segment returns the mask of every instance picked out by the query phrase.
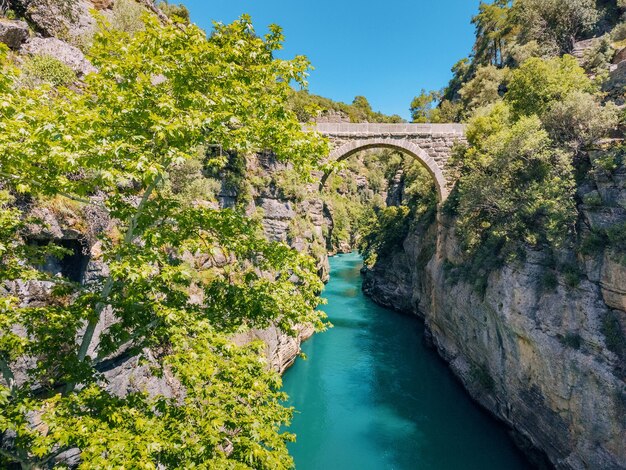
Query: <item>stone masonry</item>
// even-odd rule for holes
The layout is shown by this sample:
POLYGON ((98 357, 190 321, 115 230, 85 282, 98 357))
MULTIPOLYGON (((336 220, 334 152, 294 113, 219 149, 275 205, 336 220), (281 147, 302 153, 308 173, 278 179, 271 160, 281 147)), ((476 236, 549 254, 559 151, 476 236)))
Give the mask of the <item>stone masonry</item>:
MULTIPOLYGON (((461 124, 381 124, 359 123, 319 123, 312 129, 330 138, 332 149, 329 158, 336 161, 343 160, 360 151, 375 148, 389 148, 399 150, 416 158, 421 161, 435 179, 441 202, 445 201, 454 182, 451 174, 446 165, 450 157, 453 145, 458 142, 465 142, 465 126, 461 124)), ((322 186, 330 175, 326 174, 322 180, 322 186)))

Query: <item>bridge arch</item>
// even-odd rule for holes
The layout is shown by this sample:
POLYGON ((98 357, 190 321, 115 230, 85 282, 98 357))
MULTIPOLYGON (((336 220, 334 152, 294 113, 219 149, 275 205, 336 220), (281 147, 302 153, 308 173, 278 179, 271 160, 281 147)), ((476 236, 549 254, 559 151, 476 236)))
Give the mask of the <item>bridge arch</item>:
MULTIPOLYGON (((442 171, 433 158, 428 155, 428 153, 416 144, 408 140, 404 139, 374 138, 368 139, 352 140, 332 150, 329 156, 329 160, 334 161, 342 161, 359 152, 364 150, 385 148, 400 151, 420 161, 434 179, 440 203, 443 203, 447 198, 449 194, 447 181, 442 171)), ((323 175, 320 185, 320 191, 324 188, 326 182, 332 173, 329 172, 323 175)))

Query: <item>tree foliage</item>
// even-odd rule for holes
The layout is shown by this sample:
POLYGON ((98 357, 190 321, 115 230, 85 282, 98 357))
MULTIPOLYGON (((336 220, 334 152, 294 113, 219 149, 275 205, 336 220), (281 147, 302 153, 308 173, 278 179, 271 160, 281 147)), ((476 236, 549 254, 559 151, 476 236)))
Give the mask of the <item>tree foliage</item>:
MULTIPOLYGON (((267 369, 257 344, 238 348, 227 338, 235 331, 274 324, 290 334, 295 324, 307 322, 323 327, 321 314, 315 311, 320 284, 312 260, 280 244, 267 242, 256 222, 235 210, 217 210, 175 197, 167 183, 174 168, 197 157, 199 148, 220 146, 242 155, 272 148, 279 160, 291 162, 296 168, 311 169, 313 156, 326 153, 326 143, 303 131, 286 104, 292 81, 303 83, 309 63, 301 56, 289 62, 273 58, 283 36, 275 26, 265 38, 257 37, 247 16, 230 25, 218 25, 210 39, 197 26, 163 25, 146 16, 144 28, 134 34, 105 27, 95 36, 90 58, 100 73, 89 75, 80 91, 43 85, 30 88, 19 86, 19 72, 4 50, 0 78, 0 164, 3 189, 0 216, 0 275, 3 283, 18 279, 43 281, 50 300, 43 305, 24 303, 13 293, 0 302, 0 433, 11 437, 11 446, 2 449, 2 463, 17 462, 26 467, 52 465, 59 454, 74 447, 81 450, 82 467, 183 468, 290 468, 292 464, 284 443, 293 437, 280 430, 291 414, 282 404, 278 376, 267 369), (27 219, 11 198, 65 197, 107 213, 116 226, 100 234, 101 256, 109 271, 85 286, 33 270, 39 258, 64 253, 52 243, 39 250, 25 242, 27 219), (113 393, 100 367, 103 360, 116 357, 123 349, 125 356, 137 356, 154 378, 166 377, 174 391, 171 396, 151 393, 139 386, 123 397, 113 393), (26 378, 16 373, 16 366, 26 367, 26 378)), ((210 154, 207 164, 224 165, 223 156, 210 154)))
POLYGON ((520 41, 525 43, 534 40, 540 44, 543 50, 550 53, 567 53, 572 51, 575 40, 585 34, 591 33, 600 17, 595 0, 515 0, 512 13, 516 23, 519 27, 520 41))
POLYGON ((504 259, 515 254, 522 245, 557 248, 571 239, 576 218, 573 176, 573 155, 605 135, 618 124, 615 105, 601 105, 595 86, 571 56, 549 59, 531 58, 511 72, 504 100, 477 110, 467 129, 468 147, 459 149, 453 160, 460 176, 455 195, 449 204, 456 207, 459 232, 470 257, 477 261, 489 259, 487 253, 496 259, 504 259))
POLYGON ((502 67, 504 64, 508 44, 513 41, 516 28, 510 18, 510 0, 497 0, 492 3, 481 2, 479 6, 479 13, 471 20, 476 28, 476 39, 474 47, 474 59, 477 65, 490 65, 498 67, 502 67))
POLYGON ((454 65, 451 70, 453 76, 444 91, 442 97, 444 100, 455 101, 459 98, 458 94, 464 83, 471 78, 472 66, 468 58, 463 58, 454 65))
POLYGON ((566 96, 561 100, 553 102, 541 118, 546 129, 554 141, 575 151, 581 149, 588 148, 600 139, 607 136, 611 131, 617 128, 619 120, 618 110, 615 104, 610 102, 605 105, 601 105, 596 97, 590 94, 579 91, 574 91, 566 96))
POLYGON ((514 114, 524 116, 535 114, 541 115, 551 103, 562 100, 571 93, 576 91, 585 92, 595 92, 594 86, 583 70, 572 56, 567 55, 562 57, 545 60, 538 58, 531 58, 511 73, 506 98, 509 103, 514 114))
POLYGON ((520 242, 535 246, 547 245, 558 246, 564 243, 575 219, 575 207, 573 199, 573 178, 571 155, 556 147, 536 116, 524 117, 514 121, 506 103, 499 103, 484 115, 473 118, 468 135, 469 147, 462 155, 462 173, 458 188, 459 233, 469 253, 476 254, 481 248, 498 246, 503 254, 514 251, 520 242))
POLYGON ((439 99, 439 94, 433 91, 427 92, 426 90, 422 89, 419 95, 413 98, 410 107, 410 111, 413 123, 424 123, 432 121, 433 107, 434 103, 439 99))
MULTIPOLYGON (((494 102, 505 90, 503 86, 509 69, 515 69, 531 59, 549 59, 572 51, 575 41, 588 37, 596 31, 616 22, 615 17, 619 16, 619 7, 611 2, 596 2, 592 0, 497 0, 489 2, 480 1, 477 15, 471 20, 476 29, 473 53, 470 59, 462 59, 452 68, 453 76, 448 85, 442 92, 439 104, 431 107, 440 109, 445 102, 445 118, 456 116, 457 120, 468 120, 478 107, 494 102)), ((587 70, 596 74, 605 74, 614 52, 607 35, 585 56, 585 65, 587 70)), ((613 33, 619 35, 619 26, 613 33)), ((545 71, 533 70, 539 75, 545 71)))
POLYGON ((459 93, 465 114, 469 116, 477 109, 488 105, 494 103, 500 99, 506 80, 508 73, 508 69, 498 68, 492 65, 479 67, 473 79, 464 84, 459 93))
POLYGON ((436 188, 432 177, 421 163, 413 157, 395 152, 382 154, 381 162, 384 166, 387 179, 389 183, 388 192, 395 192, 392 197, 388 194, 387 205, 375 206, 373 210, 366 213, 364 218, 360 221, 359 230, 361 235, 358 241, 358 245, 367 265, 373 265, 379 256, 388 256, 401 245, 416 222, 434 215, 438 197, 436 188))

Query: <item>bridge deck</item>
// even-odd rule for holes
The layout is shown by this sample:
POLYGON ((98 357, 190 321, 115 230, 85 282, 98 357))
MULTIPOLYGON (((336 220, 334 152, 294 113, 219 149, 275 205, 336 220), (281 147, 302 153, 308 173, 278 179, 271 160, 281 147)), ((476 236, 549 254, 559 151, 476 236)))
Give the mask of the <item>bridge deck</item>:
POLYGON ((417 124, 405 123, 393 124, 371 123, 320 123, 308 127, 317 130, 319 133, 330 136, 394 136, 441 135, 453 135, 464 136, 466 125, 462 124, 417 124))

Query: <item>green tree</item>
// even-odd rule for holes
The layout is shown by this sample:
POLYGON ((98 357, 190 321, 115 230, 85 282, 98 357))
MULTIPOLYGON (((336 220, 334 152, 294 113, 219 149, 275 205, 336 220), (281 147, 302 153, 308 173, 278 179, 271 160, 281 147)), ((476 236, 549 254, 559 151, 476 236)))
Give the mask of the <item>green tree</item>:
POLYGON ((458 93, 466 81, 470 78, 472 71, 472 65, 468 58, 463 58, 456 63, 451 69, 453 76, 448 85, 444 90, 442 98, 453 102, 459 98, 458 93))
POLYGON ((491 112, 475 117, 468 130, 469 148, 462 153, 461 176, 458 185, 458 230, 468 254, 478 259, 490 256, 500 258, 515 252, 521 242, 533 246, 561 246, 571 233, 575 219, 573 172, 569 154, 555 147, 537 116, 525 117, 512 122, 506 103, 499 103, 492 108, 491 112), (490 255, 481 255, 480 250, 488 249, 490 255))
POLYGON ((484 65, 491 65, 499 67, 503 66, 507 49, 508 43, 513 40, 514 25, 510 18, 511 0, 497 0, 492 3, 486 3, 482 1, 479 6, 479 13, 473 17, 472 22, 476 28, 476 39, 474 47, 474 60, 477 64, 484 65))
POLYGON ((434 104, 439 98, 439 93, 433 91, 427 92, 426 90, 422 89, 419 95, 413 98, 410 107, 412 122, 417 123, 423 123, 430 122, 434 104))
POLYGON ((509 69, 501 69, 491 65, 479 67, 473 79, 463 85, 459 93, 463 104, 465 115, 471 115, 473 111, 479 108, 493 103, 501 99, 501 90, 503 90, 506 79, 509 69))
POLYGON ((585 72, 578 64, 574 57, 567 55, 562 57, 546 60, 538 58, 530 58, 511 73, 505 98, 510 105, 513 112, 518 115, 522 115, 543 114, 552 102, 563 100, 567 96, 574 91, 594 92, 595 88, 590 79, 586 76, 585 72))
POLYGON ((591 32, 599 19, 599 13, 596 8, 596 0, 515 0, 513 7, 513 13, 514 20, 519 29, 520 42, 525 43, 534 40, 541 46, 546 53, 556 54, 571 52, 575 41, 582 36, 591 32))
POLYGON ((458 102, 454 102, 444 99, 439 104, 437 108, 433 109, 431 116, 431 121, 439 123, 450 123, 461 122, 462 118, 462 104, 458 102))
MULTIPOLYGON (((234 331, 273 324, 291 334, 296 323, 309 322, 322 328, 322 315, 315 311, 320 286, 313 261, 282 244, 267 242, 256 222, 235 210, 215 210, 201 204, 186 204, 172 195, 166 182, 176 166, 196 157, 201 146, 220 146, 241 155, 272 148, 279 159, 308 172, 312 155, 323 155, 327 144, 302 131, 294 114, 285 109, 291 81, 302 83, 309 64, 302 56, 290 61, 273 59, 283 37, 277 26, 263 39, 255 35, 247 16, 228 26, 218 25, 210 38, 196 26, 160 25, 156 19, 146 18, 145 28, 132 34, 105 28, 95 38, 90 57, 100 73, 89 75, 80 91, 46 85, 30 88, 16 86, 20 76, 4 50, 0 78, 0 164, 3 189, 0 200, 0 275, 3 283, 19 279, 44 279, 49 285, 49 303, 25 306, 16 295, 3 296, 0 308, 0 433, 13 436, 11 446, 2 448, 0 464, 16 462, 27 468, 53 466, 58 455, 69 449, 80 448, 83 467, 182 468, 289 468, 293 465, 284 444, 293 437, 280 429, 291 417, 279 391, 280 379, 261 359, 260 345, 237 347, 228 339, 234 331), (101 234, 102 255, 109 272, 88 285, 79 285, 62 278, 52 278, 31 268, 44 256, 64 254, 52 245, 42 251, 25 244, 19 229, 27 222, 7 193, 33 198, 62 196, 107 213, 117 227, 101 234), (146 393, 140 387, 123 397, 113 394, 98 366, 122 350, 143 360, 153 377, 167 377, 181 392, 170 396, 146 393), (26 368, 26 379, 15 373, 19 364, 26 368)), ((219 165, 225 163, 216 155, 209 163, 219 165)))
POLYGON ((373 111, 369 102, 366 97, 362 96, 356 96, 353 101, 352 105, 366 114, 371 114, 373 111))

